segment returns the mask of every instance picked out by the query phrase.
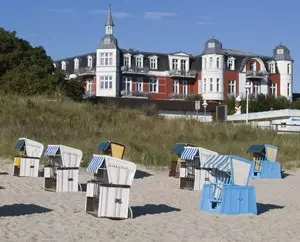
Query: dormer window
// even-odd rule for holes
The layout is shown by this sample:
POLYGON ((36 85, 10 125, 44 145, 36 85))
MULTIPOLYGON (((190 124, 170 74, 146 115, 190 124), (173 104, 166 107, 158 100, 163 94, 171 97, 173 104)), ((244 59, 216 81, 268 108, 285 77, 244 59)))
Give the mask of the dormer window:
POLYGON ((151 58, 150 56, 150 69, 157 69, 157 62, 158 58, 156 56, 152 56, 151 58))
POLYGON ((178 70, 178 59, 173 59, 172 62, 172 70, 178 70))
POLYGON ((185 71, 186 69, 186 60, 181 60, 181 66, 180 66, 182 71, 185 71))
POLYGON ((256 71, 256 63, 257 62, 254 61, 250 62, 250 71, 256 71))
POLYGON ((139 68, 143 68, 143 56, 141 55, 139 55, 135 57, 136 59, 135 58, 136 63, 136 67, 139 68))
POLYGON ((79 69, 79 61, 76 57, 76 59, 74 59, 74 69, 77 70, 79 69))
POLYGON ((215 43, 208 43, 208 48, 215 48, 215 43))
POLYGON ((131 54, 125 54, 124 56, 123 63, 124 61, 124 66, 128 67, 129 69, 131 66, 131 54))
POLYGON ((227 68, 230 70, 235 70, 235 59, 232 57, 230 57, 227 61, 227 68))
POLYGON ((275 62, 273 61, 269 63, 269 69, 270 73, 274 74, 275 72, 275 62))
POLYGON ((277 53, 278 55, 283 54, 284 54, 284 50, 281 48, 282 49, 277 49, 277 53))
POLYGON ((66 63, 67 62, 63 61, 61 63, 61 69, 64 71, 66 71, 66 63))
POLYGON ((88 57, 88 62, 87 66, 90 68, 92 68, 93 64, 93 60, 92 56, 88 56, 87 59, 88 57))

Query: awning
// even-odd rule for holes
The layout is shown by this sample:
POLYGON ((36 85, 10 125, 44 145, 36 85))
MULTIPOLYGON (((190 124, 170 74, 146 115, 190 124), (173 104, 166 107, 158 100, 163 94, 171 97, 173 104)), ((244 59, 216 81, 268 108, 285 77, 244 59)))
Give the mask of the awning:
POLYGON ((98 170, 102 164, 105 158, 103 156, 97 155, 93 155, 92 159, 90 161, 86 171, 92 173, 97 173, 98 170))
POLYGON ((21 149, 24 145, 25 147, 25 139, 19 139, 16 144, 15 147, 15 149, 21 149))
POLYGON ((60 147, 59 145, 49 145, 46 150, 44 154, 44 156, 55 156, 57 152, 60 147))
POLYGON ((265 145, 259 144, 254 144, 256 145, 251 145, 247 152, 248 153, 265 153, 265 145))
POLYGON ((104 141, 100 142, 100 143, 97 148, 99 150, 105 151, 109 148, 110 142, 111 141, 104 141))
POLYGON ((228 155, 211 155, 206 161, 205 163, 201 163, 201 168, 210 169, 217 169, 221 171, 228 172, 230 172, 230 156, 228 155))
POLYGON ((194 160, 195 157, 198 152, 198 148, 194 147, 185 147, 184 150, 181 155, 180 159, 185 160, 194 160))

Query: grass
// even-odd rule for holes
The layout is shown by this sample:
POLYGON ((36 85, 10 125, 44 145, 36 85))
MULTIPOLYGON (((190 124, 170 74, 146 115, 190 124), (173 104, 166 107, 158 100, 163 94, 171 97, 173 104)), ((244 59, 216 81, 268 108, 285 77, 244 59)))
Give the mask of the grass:
POLYGON ((128 160, 150 166, 167 166, 172 158, 171 149, 176 142, 187 142, 225 154, 233 154, 248 158, 251 158, 246 152, 250 145, 256 143, 269 143, 279 146, 279 159, 285 168, 300 167, 300 135, 278 135, 273 131, 264 130, 240 126, 234 126, 227 124, 203 124, 194 120, 182 119, 170 120, 155 116, 147 116, 143 110, 118 109, 114 106, 94 105, 90 103, 78 103, 68 100, 59 102, 42 97, 23 98, 5 95, 0 97, 0 148, 2 157, 11 158, 17 151, 13 149, 18 137, 26 137, 43 143, 45 147, 49 144, 61 144, 81 149, 84 154, 83 158, 85 165, 92 155, 97 152, 96 147, 101 140, 110 140, 122 143, 126 146, 125 156, 128 160))

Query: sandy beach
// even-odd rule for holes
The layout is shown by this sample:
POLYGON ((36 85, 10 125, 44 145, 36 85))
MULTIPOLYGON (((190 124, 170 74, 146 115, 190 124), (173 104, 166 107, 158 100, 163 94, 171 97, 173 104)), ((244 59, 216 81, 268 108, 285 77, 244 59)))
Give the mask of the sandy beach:
MULTIPOLYGON (((130 202, 134 215, 134 219, 120 220, 114 220, 93 217, 84 211, 85 197, 85 192, 69 193, 60 193, 47 192, 43 190, 43 178, 19 178, 11 175, 11 164, 6 163, 0 167, 2 172, 7 171, 8 175, 0 175, 0 224, 1 242, 10 241, 31 241, 158 241, 300 241, 300 171, 288 172, 287 176, 282 180, 262 180, 250 181, 255 185, 259 215, 257 216, 249 215, 235 216, 208 214, 198 210, 199 199, 200 193, 186 190, 179 189, 179 180, 168 176, 168 169, 158 170, 151 170, 139 165, 131 191, 130 202)), ((79 178, 81 183, 86 183, 92 176, 81 169, 79 178)))

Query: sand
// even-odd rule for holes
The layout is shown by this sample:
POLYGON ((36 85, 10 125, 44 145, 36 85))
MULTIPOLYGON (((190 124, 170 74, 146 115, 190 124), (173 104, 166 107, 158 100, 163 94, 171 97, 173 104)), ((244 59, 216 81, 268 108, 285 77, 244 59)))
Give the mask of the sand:
MULTIPOLYGON (((300 241, 300 171, 288 172, 289 175, 282 180, 262 180, 250 181, 255 184, 259 215, 218 215, 205 213, 198 210, 199 192, 178 189, 179 183, 178 179, 168 177, 168 170, 153 171, 138 165, 137 179, 134 180, 130 198, 130 203, 134 213, 134 218, 125 220, 112 220, 104 218, 97 218, 88 214, 84 211, 85 197, 85 192, 69 193, 60 193, 47 192, 43 190, 43 178, 19 178, 11 175, 11 165, 4 164, 0 167, 2 171, 9 171, 9 175, 0 175, 0 226, 1 242, 10 241, 62 241, 66 242, 71 241, 172 241, 300 241)), ((80 173, 80 181, 84 183, 92 177, 82 169, 80 173)))

